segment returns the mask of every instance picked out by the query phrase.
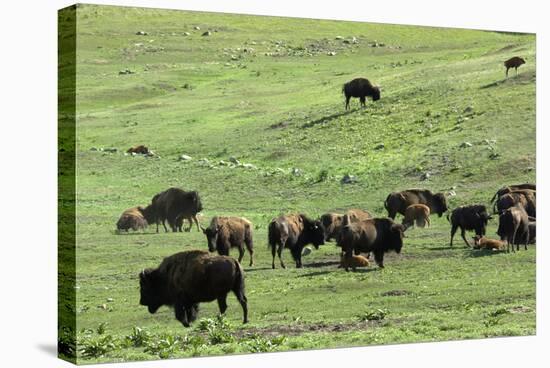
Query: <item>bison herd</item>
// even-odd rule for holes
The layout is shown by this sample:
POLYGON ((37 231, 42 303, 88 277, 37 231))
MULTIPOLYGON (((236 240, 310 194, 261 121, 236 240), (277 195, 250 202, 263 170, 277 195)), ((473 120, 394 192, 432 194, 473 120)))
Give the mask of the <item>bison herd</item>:
MULTIPOLYGON (((244 285, 244 272, 241 265, 246 249, 250 256, 249 266, 254 266, 253 224, 243 217, 227 216, 214 216, 207 228, 201 227, 197 215, 203 208, 198 191, 185 191, 179 188, 170 188, 153 196, 149 205, 145 207, 138 206, 125 210, 116 224, 118 231, 138 230, 143 229, 149 224, 156 224, 156 232, 161 222, 167 232, 166 221, 173 232, 181 232, 184 219, 190 223, 186 231, 190 231, 194 223, 205 236, 208 250, 196 250, 181 252, 165 258, 158 268, 143 270, 140 274, 140 304, 147 306, 150 313, 155 313, 162 304, 174 307, 176 318, 186 327, 196 319, 199 303, 217 300, 221 314, 225 313, 227 294, 231 291, 235 294, 243 309, 243 323, 247 322, 247 302, 244 285), (237 248, 239 253, 238 261, 229 256, 230 248, 237 248)), ((389 194, 383 203, 388 217, 373 217, 370 212, 360 209, 350 209, 341 213, 330 212, 321 215, 317 220, 302 213, 281 215, 272 219, 267 225, 268 242, 272 255, 272 268, 275 268, 275 259, 277 254, 282 269, 286 267, 282 258, 283 248, 289 250, 297 268, 302 268, 302 255, 312 250, 304 246, 311 244, 315 249, 329 241, 334 241, 336 246, 341 248, 339 267, 346 269, 369 266, 371 254, 379 268, 384 268, 384 254, 391 251, 401 253, 406 231, 415 225, 422 228, 430 224, 429 216, 434 213, 440 217, 448 210, 446 194, 422 189, 411 189, 389 194), (395 218, 398 213, 404 216, 401 223, 396 222, 395 218)), ((519 250, 521 243, 527 250, 527 244, 534 244, 536 235, 536 184, 508 185, 498 190, 489 202, 494 203, 492 214, 484 204, 473 204, 456 207, 446 215, 450 225, 450 247, 456 232, 460 228, 462 238, 467 246, 471 246, 466 237, 466 230, 475 232, 473 249, 484 249, 514 251, 519 250), (493 214, 498 214, 498 239, 486 238, 487 225, 493 214)))

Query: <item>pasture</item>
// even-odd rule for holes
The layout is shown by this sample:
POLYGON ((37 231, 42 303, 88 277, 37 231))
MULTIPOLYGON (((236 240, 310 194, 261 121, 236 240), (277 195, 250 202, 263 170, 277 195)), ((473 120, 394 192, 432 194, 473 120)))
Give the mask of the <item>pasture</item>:
MULTIPOLYGON (((338 268, 339 250, 331 241, 303 258, 304 268, 296 269, 287 249, 283 253, 287 269, 271 269, 271 253, 267 246, 267 223, 280 213, 303 212, 316 219, 326 211, 358 207, 385 217, 383 202, 389 192, 418 187, 456 194, 448 198, 450 209, 465 204, 488 203, 496 190, 506 184, 535 182, 535 91, 536 69, 535 36, 484 31, 266 17, 82 5, 77 9, 77 190, 76 305, 64 307, 77 314, 77 358, 80 363, 111 362, 206 355, 530 335, 536 332, 535 297, 536 246, 512 254, 468 249, 458 234, 449 248, 450 225, 445 217, 431 216, 431 228, 407 230, 401 254, 386 254, 384 270, 375 265, 350 273, 338 268), (201 224, 206 227, 213 215, 245 216, 254 223, 255 266, 248 267, 248 253, 244 259, 250 323, 241 325, 241 308, 232 294, 224 320, 216 321, 217 303, 202 303, 198 321, 185 330, 166 306, 152 316, 139 302, 138 274, 143 268, 159 266, 162 258, 182 250, 207 249, 206 237, 194 228, 190 233, 156 233, 154 224, 145 231, 119 235, 114 232, 117 219, 124 209, 150 203, 153 195, 172 186, 199 191, 203 205, 201 224), (356 77, 365 77, 382 87, 381 99, 360 110, 358 99, 352 99, 350 111, 345 111, 342 84, 356 77), (517 54, 528 61, 506 79, 503 61, 517 54), (155 151, 156 157, 124 155, 128 148, 143 144, 155 151), (352 183, 341 183, 346 174, 352 183), (179 160, 183 153, 193 159, 179 160)), ((489 224, 487 235, 496 239, 497 215, 489 224)))

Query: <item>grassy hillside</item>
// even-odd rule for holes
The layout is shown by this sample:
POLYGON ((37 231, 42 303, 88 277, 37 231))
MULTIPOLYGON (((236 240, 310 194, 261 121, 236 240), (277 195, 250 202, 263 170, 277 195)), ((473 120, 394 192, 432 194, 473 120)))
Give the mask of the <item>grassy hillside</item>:
MULTIPOLYGON (((287 250, 284 254, 288 269, 271 270, 271 255, 267 247, 267 222, 280 213, 301 211, 315 217, 328 210, 362 207, 384 217, 383 201, 389 192, 414 187, 457 193, 449 199, 451 208, 468 203, 487 203, 497 189, 504 184, 535 181, 535 36, 528 35, 452 29, 95 6, 78 7, 77 40, 77 321, 80 362, 100 362, 184 356, 535 334, 535 248, 515 254, 472 251, 457 236, 454 248, 448 248, 450 226, 445 218, 433 218, 431 228, 408 230, 402 255, 389 254, 384 271, 372 266, 363 272, 347 273, 337 267, 339 250, 331 242, 304 258, 304 269, 295 269, 287 250), (153 195, 171 186, 199 190, 203 201, 203 225, 214 215, 244 215, 255 224, 256 266, 245 268, 251 323, 241 327, 241 309, 231 295, 224 323, 207 329, 208 319, 186 330, 174 319, 172 310, 163 307, 155 316, 139 305, 138 271, 155 266, 166 256, 185 249, 207 249, 202 233, 155 234, 152 226, 144 233, 117 236, 113 231, 120 212, 129 207, 148 204, 153 195), (361 75, 382 87, 382 99, 360 110, 358 100, 352 99, 352 110, 345 111, 341 84, 361 75), (518 54, 528 62, 506 80, 503 61, 518 54), (129 147, 145 143, 159 156, 150 158, 123 154, 129 147), (147 342, 131 344, 126 338, 138 326, 147 342), (228 163, 231 157, 253 166, 248 168, 228 163), (345 174, 355 176, 356 183, 340 184, 345 174), (183 153, 192 157, 190 161, 178 160, 183 153), (100 149, 118 148, 113 154, 100 149)), ((217 303, 202 304, 200 318, 216 318, 217 303)), ((495 238, 496 220, 492 220, 487 234, 495 238)))

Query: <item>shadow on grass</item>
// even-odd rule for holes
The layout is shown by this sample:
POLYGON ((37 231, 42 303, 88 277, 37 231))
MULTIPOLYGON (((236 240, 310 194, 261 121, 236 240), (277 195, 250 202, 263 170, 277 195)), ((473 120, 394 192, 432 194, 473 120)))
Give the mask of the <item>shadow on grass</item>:
POLYGON ((496 251, 485 249, 475 249, 477 250, 472 249, 472 251, 466 254, 464 258, 474 258, 490 256, 500 254, 504 254, 507 252, 504 250, 500 250, 496 251))
POLYGON ((329 274, 335 271, 333 270, 325 270, 327 271, 323 271, 313 272, 301 275, 298 275, 298 277, 311 277, 324 275, 329 274))
POLYGON ((272 268, 270 267, 264 267, 260 268, 245 268, 244 270, 246 273, 258 271, 272 270, 272 268))
POLYGON ((326 261, 324 262, 319 262, 307 264, 303 264, 303 268, 317 268, 321 267, 337 265, 341 263, 338 261, 326 261))
POLYGON ((531 82, 536 79, 536 75, 535 71, 527 71, 522 73, 520 72, 516 75, 512 75, 506 78, 481 86, 480 89, 485 89, 499 86, 500 85, 511 83, 511 84, 520 83, 531 82))
POLYGON ((359 110, 360 109, 352 109, 350 110, 345 110, 347 111, 337 113, 320 118, 304 124, 301 126, 304 128, 310 128, 316 125, 326 123, 338 118, 352 113, 359 110))

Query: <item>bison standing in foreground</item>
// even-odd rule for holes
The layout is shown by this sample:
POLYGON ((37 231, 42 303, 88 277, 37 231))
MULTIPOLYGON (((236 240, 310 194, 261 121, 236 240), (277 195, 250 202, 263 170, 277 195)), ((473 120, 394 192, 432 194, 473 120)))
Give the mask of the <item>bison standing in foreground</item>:
POLYGON ((507 252, 509 252, 511 247, 514 252, 514 244, 517 245, 517 249, 519 252, 519 245, 523 243, 526 251, 530 239, 529 228, 529 217, 523 208, 519 207, 512 207, 503 211, 499 216, 499 224, 497 232, 501 239, 507 241, 507 252))
POLYGON ((226 256, 210 255, 207 251, 194 250, 177 253, 164 259, 158 268, 145 270, 140 273, 140 304, 148 307, 149 312, 153 314, 163 305, 173 306, 175 311, 175 318, 188 328, 197 316, 199 303, 217 300, 221 314, 225 313, 227 306, 226 299, 228 294, 231 290, 235 294, 243 310, 243 323, 247 323, 247 299, 245 295, 244 273, 239 263, 233 258, 226 256))
POLYGON ((297 269, 302 267, 301 257, 304 246, 308 244, 313 244, 317 250, 319 246, 324 244, 325 238, 325 232, 324 227, 320 221, 313 220, 302 214, 293 214, 291 215, 282 215, 272 220, 268 227, 268 241, 272 251, 272 268, 275 269, 275 253, 277 252, 280 262, 282 268, 286 268, 281 256, 283 248, 289 248, 292 256, 296 263, 297 269))
MULTIPOLYGON (((350 220, 348 215, 344 216, 343 225, 340 236, 338 240, 338 244, 342 249, 347 259, 351 258, 353 253, 357 255, 362 252, 365 253, 373 252, 375 261, 380 268, 384 268, 383 262, 384 254, 392 250, 400 254, 403 245, 404 229, 401 224, 394 223, 392 219, 386 218, 373 218, 361 221, 353 222, 350 220)), ((344 268, 348 271, 348 267, 344 268)))
POLYGON ((423 204, 430 208, 431 213, 437 213, 440 218, 447 209, 447 203, 445 195, 442 193, 433 194, 431 191, 422 189, 410 189, 405 191, 389 193, 384 203, 384 206, 388 212, 388 217, 394 219, 397 213, 404 215, 408 206, 415 204, 423 204))
POLYGON ((210 226, 202 231, 207 237, 209 252, 217 251, 221 255, 229 255, 230 248, 234 247, 239 249, 239 263, 241 263, 245 252, 244 248, 246 247, 250 255, 250 262, 249 266, 253 266, 253 254, 252 223, 247 219, 239 217, 227 217, 215 216, 211 221, 210 226))
POLYGON ((508 77, 508 72, 510 68, 515 68, 516 74, 517 76, 517 70, 521 65, 525 64, 525 60, 523 58, 515 56, 509 59, 504 62, 504 66, 506 67, 506 77, 508 77))
POLYGON ((461 236, 468 247, 470 247, 470 243, 466 240, 465 233, 466 230, 475 231, 475 234, 481 237, 485 235, 488 221, 491 217, 487 210, 486 206, 477 204, 473 205, 468 205, 455 208, 447 218, 451 224, 451 231, 450 246, 453 247, 453 238, 458 228, 461 230, 461 236))
POLYGON ((364 78, 356 78, 351 81, 344 84, 342 90, 345 96, 346 102, 346 110, 350 109, 349 108, 349 101, 351 97, 359 98, 361 106, 366 107, 366 98, 367 96, 371 97, 374 102, 380 99, 380 88, 376 86, 373 86, 369 80, 364 78))
POLYGON ((184 218, 189 219, 190 227, 184 231, 190 231, 192 226, 193 219, 198 229, 201 232, 199 222, 196 216, 198 212, 202 211, 202 204, 198 192, 194 191, 185 191, 179 188, 169 188, 169 189, 154 196, 152 200, 152 205, 157 213, 157 233, 159 221, 163 224, 165 231, 168 232, 165 223, 166 220, 174 233, 179 229, 181 232, 181 227, 184 218))

